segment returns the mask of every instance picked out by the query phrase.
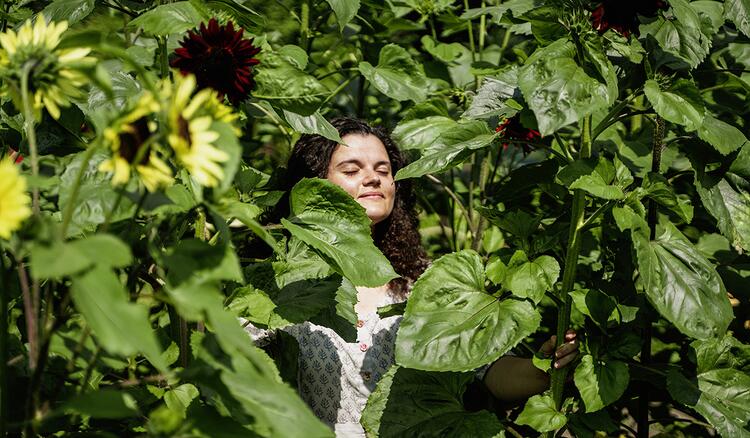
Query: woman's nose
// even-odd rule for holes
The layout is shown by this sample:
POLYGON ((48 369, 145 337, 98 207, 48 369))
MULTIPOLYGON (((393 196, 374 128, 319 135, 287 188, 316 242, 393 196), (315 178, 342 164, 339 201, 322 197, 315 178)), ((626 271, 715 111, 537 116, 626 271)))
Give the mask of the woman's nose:
POLYGON ((375 186, 380 185, 380 176, 376 171, 371 171, 366 174, 364 179, 362 184, 366 186, 377 185, 375 186))

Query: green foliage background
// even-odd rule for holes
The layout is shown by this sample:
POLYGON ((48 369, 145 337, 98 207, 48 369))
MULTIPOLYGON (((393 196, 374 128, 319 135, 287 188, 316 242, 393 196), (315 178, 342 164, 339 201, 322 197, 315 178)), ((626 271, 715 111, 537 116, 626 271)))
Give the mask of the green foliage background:
MULTIPOLYGON (((3 242, 0 434, 50 435, 259 436, 332 436, 293 390, 295 373, 281 364, 294 347, 270 355, 251 344, 237 317, 269 330, 308 320, 334 329, 347 340, 354 334, 356 286, 378 286, 396 275, 372 242, 364 211, 340 189, 322 180, 303 180, 290 194, 291 215, 279 224, 264 224, 260 216, 280 200, 274 177, 302 132, 339 139, 328 119, 350 114, 387 127, 412 160, 395 178, 413 179, 419 196, 421 232, 433 264, 415 284, 405 309, 383 309, 405 315, 397 338, 397 362, 371 396, 361 422, 370 436, 523 436, 569 429, 576 436, 647 434, 648 429, 674 435, 750 436, 750 257, 750 143, 747 139, 750 104, 750 1, 672 0, 652 17, 638 16, 639 29, 628 38, 612 29, 600 33, 591 23, 596 1, 464 0, 191 1, 65 0, 27 2, 5 0, 0 11, 3 28, 14 28, 36 14, 71 23, 62 43, 67 47, 90 47, 98 62, 84 96, 55 120, 45 114, 33 127, 41 168, 34 176, 26 160, 20 165, 40 197, 41 210, 11 239, 3 242), (221 145, 233 158, 219 187, 203 188, 182 171, 172 186, 156 193, 145 193, 136 179, 117 189, 97 167, 107 154, 96 146, 108 122, 107 114, 138 98, 148 83, 170 76, 166 63, 186 31, 213 17, 237 23, 261 47, 252 96, 238 106, 240 137, 223 127, 221 145), (574 383, 563 390, 567 370, 553 372, 551 389, 510 412, 493 404, 470 408, 464 395, 476 369, 510 351, 531 357, 540 341, 571 326, 582 334, 581 360, 570 367, 574 383), (542 135, 527 140, 494 130, 509 117, 542 135)), ((5 93, 1 98, 0 143, 29 155, 29 121, 5 93)))

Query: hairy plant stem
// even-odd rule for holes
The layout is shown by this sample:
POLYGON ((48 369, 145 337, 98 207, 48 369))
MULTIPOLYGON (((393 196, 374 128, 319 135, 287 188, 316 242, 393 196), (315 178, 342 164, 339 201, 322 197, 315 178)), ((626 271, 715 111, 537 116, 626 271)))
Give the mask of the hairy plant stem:
MULTIPOLYGON (((649 410, 650 388, 648 382, 644 382, 640 384, 637 417, 637 429, 639 438, 647 438, 649 435, 649 410)), ((652 153, 652 161, 651 172, 656 173, 660 173, 661 159, 665 129, 665 122, 658 114, 655 119, 655 125, 653 134, 652 153)), ((644 325, 642 337, 643 341, 640 357, 642 365, 648 366, 651 362, 651 354, 652 322, 647 311, 644 318, 644 325)), ((649 199, 647 210, 648 211, 647 218, 650 231, 650 240, 654 240, 656 236, 656 227, 658 220, 658 216, 657 205, 653 199, 649 199)), ((648 302, 643 305, 648 306, 648 302)))
MULTIPOLYGON (((581 242, 581 230, 585 222, 584 217, 586 201, 585 191, 577 188, 574 192, 571 213, 569 236, 565 259, 562 283, 559 299, 563 304, 558 309, 558 315, 556 333, 556 349, 565 342, 565 335, 570 325, 571 299, 569 293, 574 286, 581 242)), ((551 390, 556 409, 560 409, 562 405, 564 385, 569 367, 563 368, 553 368, 551 378, 551 390)), ((582 130, 581 146, 578 159, 588 158, 591 154, 591 116, 587 116, 583 119, 582 130)))
POLYGON ((301 6, 301 10, 300 35, 300 46, 307 52, 309 52, 309 46, 308 48, 309 40, 310 3, 309 1, 304 1, 301 6))
POLYGON ((38 324, 38 316, 34 312, 33 300, 28 276, 23 262, 17 259, 17 269, 20 287, 22 292, 22 296, 27 336, 29 346, 28 353, 28 363, 30 371, 34 371, 37 365, 39 341, 38 324))

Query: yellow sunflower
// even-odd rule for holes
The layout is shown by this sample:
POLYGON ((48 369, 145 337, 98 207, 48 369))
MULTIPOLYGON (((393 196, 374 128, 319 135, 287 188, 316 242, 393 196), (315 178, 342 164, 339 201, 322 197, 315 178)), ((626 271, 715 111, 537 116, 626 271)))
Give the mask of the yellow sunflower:
POLYGON ((111 158, 101 163, 99 170, 113 173, 112 184, 119 185, 127 183, 134 167, 141 181, 148 191, 152 192, 173 182, 171 169, 155 152, 157 146, 153 141, 156 128, 155 124, 150 118, 155 112, 159 111, 159 105, 150 92, 144 92, 133 108, 114 120, 103 132, 103 137, 113 153, 111 158))
POLYGON ((0 162, 0 238, 4 239, 8 239, 12 233, 20 227, 23 221, 31 215, 31 209, 28 207, 31 201, 26 191, 26 180, 19 174, 17 166, 10 159, 2 159, 0 162))
POLYGON ((169 126, 168 142, 175 153, 176 158, 199 184, 209 187, 216 186, 224 176, 221 164, 229 159, 229 155, 214 145, 221 135, 210 128, 215 120, 232 124, 237 116, 227 107, 218 100, 215 91, 208 89, 201 90, 193 96, 197 81, 193 75, 184 76, 176 72, 174 85, 167 83, 164 88, 164 95, 169 96, 168 122, 169 126))
POLYGON ((34 22, 30 19, 25 22, 17 32, 10 30, 0 34, 0 75, 7 84, 3 86, 8 90, 17 107, 22 108, 21 91, 21 79, 24 68, 30 68, 28 75, 28 84, 36 117, 40 118, 43 105, 54 119, 60 118, 60 107, 70 106, 70 99, 84 96, 81 88, 89 82, 80 69, 94 66, 95 59, 88 56, 90 48, 81 48, 59 49, 60 38, 68 26, 67 22, 51 22, 47 24, 43 15, 39 14, 34 22))

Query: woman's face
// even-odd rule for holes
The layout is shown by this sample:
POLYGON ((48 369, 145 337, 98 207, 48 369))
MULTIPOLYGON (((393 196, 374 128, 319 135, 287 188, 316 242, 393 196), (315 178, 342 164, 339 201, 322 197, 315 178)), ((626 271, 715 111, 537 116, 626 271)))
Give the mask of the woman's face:
POLYGON ((375 135, 349 134, 341 138, 346 145, 338 145, 334 151, 328 169, 326 179, 341 187, 355 199, 366 211, 368 216, 374 225, 386 219, 392 212, 395 199, 395 186, 389 157, 383 144, 375 135))

